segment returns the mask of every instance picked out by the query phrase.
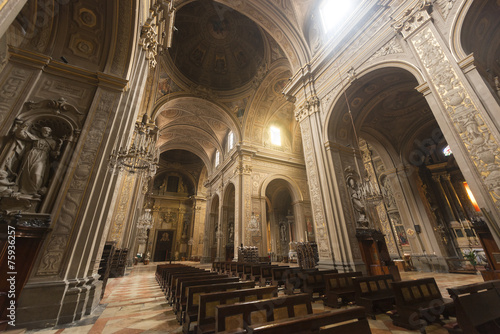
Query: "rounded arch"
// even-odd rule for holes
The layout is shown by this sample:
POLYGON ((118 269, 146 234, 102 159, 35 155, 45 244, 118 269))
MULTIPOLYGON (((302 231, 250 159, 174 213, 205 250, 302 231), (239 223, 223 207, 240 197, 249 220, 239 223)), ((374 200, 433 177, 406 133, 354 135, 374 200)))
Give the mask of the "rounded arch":
POLYGON ((213 194, 210 201, 210 213, 217 214, 218 216, 219 210, 220 198, 219 194, 213 194))
POLYGON ((468 0, 463 2, 457 13, 451 26, 449 39, 451 52, 457 62, 458 62, 468 56, 463 47, 462 37, 462 30, 464 22, 471 7, 473 2, 472 0, 468 0))
POLYGON ((229 198, 228 198, 231 191, 231 186, 235 191, 236 189, 236 185, 231 181, 229 181, 225 186, 223 190, 223 203, 225 203, 227 202, 229 198))
MULTIPOLYGON (((370 75, 374 74, 378 71, 397 69, 402 70, 413 76, 419 85, 421 85, 426 82, 422 73, 416 65, 406 61, 401 61, 391 60, 373 64, 361 70, 357 75, 357 79, 353 81, 348 81, 342 89, 337 94, 328 107, 326 120, 323 126, 323 140, 325 143, 330 141, 337 142, 339 137, 343 137, 343 141, 346 143, 351 143, 353 133, 351 120, 347 110, 345 94, 355 89, 359 89, 360 83, 363 79, 370 75), (344 131, 337 129, 343 124, 347 124, 348 131, 344 130, 344 131), (330 138, 333 133, 338 137, 336 138, 330 138)), ((356 101, 349 101, 351 104, 356 101)))
POLYGON ((204 151, 191 145, 189 145, 181 143, 162 143, 164 144, 160 144, 159 149, 160 152, 164 152, 175 149, 184 150, 188 151, 198 156, 204 163, 206 169, 207 169, 208 173, 211 173, 213 169, 210 158, 204 154, 204 151))
POLYGON ((161 125, 156 122, 159 122, 161 117, 162 112, 172 109, 176 109, 182 106, 190 105, 192 102, 196 105, 203 104, 205 108, 212 110, 217 114, 222 116, 225 122, 227 122, 229 128, 235 133, 237 141, 241 141, 242 136, 239 124, 239 121, 233 113, 226 106, 211 100, 204 99, 190 93, 180 92, 165 94, 164 96, 157 100, 153 109, 151 119, 159 126, 161 125))
POLYGON ((266 190, 269 184, 273 181, 278 180, 282 180, 286 182, 289 188, 289 190, 292 195, 292 202, 299 202, 303 201, 303 196, 297 183, 291 178, 285 175, 281 174, 276 174, 271 176, 270 176, 263 181, 260 186, 259 193, 262 198, 266 198, 266 190))

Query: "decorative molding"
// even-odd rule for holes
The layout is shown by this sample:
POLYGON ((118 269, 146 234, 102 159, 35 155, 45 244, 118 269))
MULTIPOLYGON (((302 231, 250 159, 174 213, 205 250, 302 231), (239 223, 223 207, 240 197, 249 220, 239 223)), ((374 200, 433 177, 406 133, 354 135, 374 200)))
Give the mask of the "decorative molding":
POLYGON ((500 147, 491 130, 471 98, 443 50, 431 29, 427 27, 417 34, 411 41, 416 50, 418 55, 429 75, 431 80, 446 110, 472 161, 476 167, 496 206, 500 209, 500 147))
POLYGON ((404 38, 406 38, 413 33, 426 22, 430 20, 430 16, 427 11, 431 4, 431 0, 421 0, 416 6, 411 9, 407 10, 400 19, 396 20, 392 25, 394 29, 402 34, 404 38))
POLYGON ((44 100, 37 102, 29 101, 25 103, 28 110, 39 109, 53 109, 54 113, 59 114, 62 112, 76 113, 80 115, 85 115, 76 108, 76 107, 68 103, 64 97, 61 97, 57 100, 44 100))
POLYGON ((46 246, 41 257, 41 261, 38 270, 34 275, 39 277, 44 276, 57 275, 61 267, 65 250, 68 245, 73 227, 78 217, 79 207, 84 203, 82 203, 87 185, 90 181, 94 165, 108 125, 113 110, 114 98, 114 94, 107 92, 103 92, 99 98, 98 106, 93 115, 93 119, 90 121, 89 132, 80 139, 83 143, 81 150, 74 155, 73 159, 75 168, 69 178, 72 180, 64 197, 58 216, 54 217, 55 224, 52 233, 46 241, 46 246))
POLYGON ((311 198, 311 206, 312 206, 315 229, 316 240, 318 244, 318 249, 320 257, 326 258, 330 258, 331 256, 328 240, 329 236, 326 230, 326 226, 324 210, 322 206, 322 198, 321 189, 317 167, 313 152, 314 150, 311 132, 311 128, 309 122, 301 122, 301 131, 303 136, 304 152, 307 169, 307 177, 309 182, 309 186, 311 198))
POLYGON ((401 53, 404 53, 403 47, 401 45, 397 40, 396 37, 394 37, 382 47, 373 54, 367 61, 368 62, 369 62, 377 58, 389 55, 401 53))
POLYGON ((445 20, 446 20, 448 16, 456 1, 457 0, 435 0, 435 6, 438 10, 438 11, 445 20))

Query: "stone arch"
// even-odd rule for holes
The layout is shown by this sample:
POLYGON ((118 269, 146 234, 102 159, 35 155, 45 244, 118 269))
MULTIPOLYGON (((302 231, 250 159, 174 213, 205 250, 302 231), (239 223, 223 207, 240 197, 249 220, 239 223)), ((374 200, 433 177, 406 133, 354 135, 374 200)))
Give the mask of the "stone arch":
POLYGON ((358 85, 360 79, 377 71, 394 68, 403 70, 411 74, 420 85, 426 82, 419 68, 413 64, 408 62, 394 61, 384 62, 371 65, 368 68, 361 70, 354 81, 344 82, 345 86, 341 89, 328 107, 326 120, 323 126, 323 142, 337 142, 337 138, 330 138, 330 134, 336 133, 338 137, 343 135, 345 136, 343 140, 345 144, 351 144, 353 135, 352 124, 349 115, 346 113, 339 114, 334 112, 336 108, 341 108, 341 111, 347 111, 347 108, 345 98, 345 93, 350 91, 358 85), (338 128, 341 124, 346 124, 346 127, 350 130, 344 131, 338 128))
POLYGON ((228 155, 225 149, 228 132, 233 131, 235 143, 241 141, 241 130, 234 115, 231 115, 225 108, 218 104, 196 97, 189 95, 178 95, 175 99, 161 98, 162 102, 157 104, 153 113, 153 118, 159 128, 160 136, 158 143, 161 151, 172 148, 182 148, 198 155, 205 163, 209 172, 214 172, 213 156, 218 149, 221 155, 221 163, 228 155))
POLYGON ((464 1, 461 5, 455 17, 451 28, 449 37, 450 41, 450 48, 453 55, 457 60, 461 60, 468 56, 463 47, 463 42, 461 37, 463 25, 469 11, 472 5, 473 1, 464 1))
POLYGON ((265 193, 268 185, 273 181, 281 179, 287 183, 289 187, 289 190, 293 197, 292 200, 295 202, 299 201, 303 201, 303 196, 300 190, 299 186, 294 180, 287 176, 282 174, 275 174, 266 178, 261 184, 259 189, 259 193, 262 198, 263 198, 267 197, 265 193))

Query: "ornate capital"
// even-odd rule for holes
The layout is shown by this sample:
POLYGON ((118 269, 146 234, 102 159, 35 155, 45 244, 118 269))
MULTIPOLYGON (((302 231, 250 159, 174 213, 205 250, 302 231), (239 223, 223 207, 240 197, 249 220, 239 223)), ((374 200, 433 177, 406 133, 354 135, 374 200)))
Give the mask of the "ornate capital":
POLYGON ((393 23, 392 26, 396 31, 401 33, 405 39, 414 32, 421 26, 431 18, 428 12, 428 8, 432 5, 430 0, 421 0, 416 6, 406 11, 401 18, 400 18, 393 23))
POLYGON ((306 101, 295 113, 295 117, 296 119, 299 123, 303 121, 306 118, 314 113, 319 112, 320 102, 319 98, 317 96, 313 96, 307 100, 306 101))

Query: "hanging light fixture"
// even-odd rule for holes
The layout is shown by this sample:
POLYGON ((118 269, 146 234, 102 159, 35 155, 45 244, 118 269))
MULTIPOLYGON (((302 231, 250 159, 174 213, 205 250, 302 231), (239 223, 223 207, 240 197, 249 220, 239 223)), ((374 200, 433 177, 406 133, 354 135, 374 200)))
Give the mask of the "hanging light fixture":
POLYGON ((137 222, 137 228, 140 229, 147 230, 152 228, 154 224, 154 221, 151 213, 151 209, 150 208, 146 208, 145 210, 144 208, 144 213, 140 216, 137 222))
POLYGON ((126 172, 141 174, 149 178, 155 175, 158 167, 159 157, 159 151, 156 147, 159 132, 157 127, 154 123, 150 123, 148 115, 144 114, 142 121, 136 123, 131 143, 129 147, 121 147, 117 150, 114 149, 111 154, 109 168, 116 173, 123 171, 128 171, 126 172))

